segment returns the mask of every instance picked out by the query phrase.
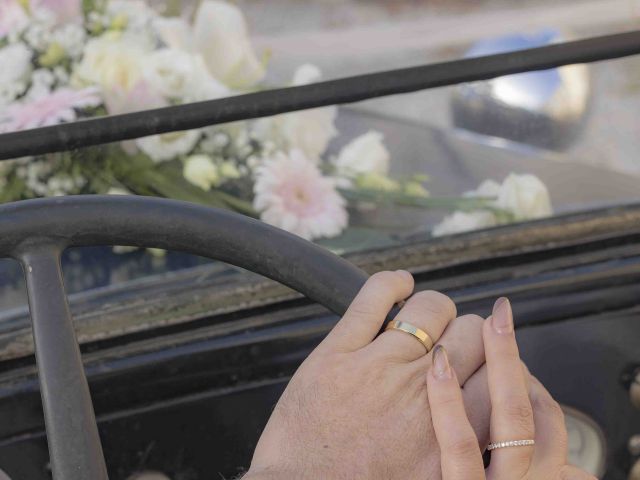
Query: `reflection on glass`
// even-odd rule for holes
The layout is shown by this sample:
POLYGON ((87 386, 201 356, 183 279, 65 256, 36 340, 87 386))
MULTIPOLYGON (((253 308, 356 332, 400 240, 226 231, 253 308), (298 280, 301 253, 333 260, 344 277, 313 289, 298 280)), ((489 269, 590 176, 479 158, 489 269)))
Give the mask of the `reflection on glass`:
MULTIPOLYGON (((454 125, 481 134, 498 137, 546 148, 565 149, 577 140, 586 120, 590 97, 590 75, 587 65, 570 65, 564 67, 500 77, 487 81, 463 85, 454 90, 452 105, 454 125)), ((467 53, 468 58, 538 47, 563 41, 562 35, 555 30, 546 29, 532 34, 513 34, 477 42, 467 53)))

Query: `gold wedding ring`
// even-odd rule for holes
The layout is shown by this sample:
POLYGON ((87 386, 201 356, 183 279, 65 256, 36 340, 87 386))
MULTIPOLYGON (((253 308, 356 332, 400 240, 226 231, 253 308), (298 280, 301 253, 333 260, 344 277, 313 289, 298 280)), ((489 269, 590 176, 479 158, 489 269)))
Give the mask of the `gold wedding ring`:
POLYGON ((434 343, 430 336, 426 332, 419 328, 409 323, 396 320, 394 320, 389 323, 384 331, 393 329, 401 331, 407 333, 411 335, 419 341, 425 348, 427 353, 429 353, 433 347, 434 343))

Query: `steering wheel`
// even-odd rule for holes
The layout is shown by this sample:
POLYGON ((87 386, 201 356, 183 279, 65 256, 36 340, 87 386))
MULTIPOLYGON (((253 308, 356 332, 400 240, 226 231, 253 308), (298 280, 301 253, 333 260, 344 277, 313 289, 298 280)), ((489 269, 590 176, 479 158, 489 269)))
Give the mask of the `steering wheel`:
POLYGON ((134 196, 110 196, 86 195, 21 201, 0 206, 0 256, 16 258, 25 272, 52 473, 55 480, 104 480, 108 477, 87 381, 67 302, 60 262, 61 253, 69 246, 122 245, 159 248, 180 251, 226 262, 263 275, 290 287, 341 316, 368 277, 365 272, 329 251, 286 232, 245 216, 230 212, 173 200, 134 196))

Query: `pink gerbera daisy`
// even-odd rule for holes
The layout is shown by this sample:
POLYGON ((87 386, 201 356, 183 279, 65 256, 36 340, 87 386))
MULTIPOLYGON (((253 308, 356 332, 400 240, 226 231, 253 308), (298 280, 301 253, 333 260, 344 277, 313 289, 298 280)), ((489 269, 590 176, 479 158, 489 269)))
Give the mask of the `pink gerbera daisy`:
POLYGON ((102 103, 98 90, 93 87, 80 90, 74 90, 67 88, 61 88, 42 96, 23 103, 16 103, 9 106, 0 115, 0 132, 18 131, 27 129, 53 125, 65 122, 74 121, 77 116, 75 110, 79 109, 98 106, 102 103))
POLYGON ((288 155, 280 152, 265 160, 256 172, 254 207, 261 213, 261 220, 310 240, 315 238, 336 236, 346 227, 348 218, 344 200, 336 190, 334 182, 329 178, 323 177, 317 166, 307 159, 301 150, 291 150, 288 155))

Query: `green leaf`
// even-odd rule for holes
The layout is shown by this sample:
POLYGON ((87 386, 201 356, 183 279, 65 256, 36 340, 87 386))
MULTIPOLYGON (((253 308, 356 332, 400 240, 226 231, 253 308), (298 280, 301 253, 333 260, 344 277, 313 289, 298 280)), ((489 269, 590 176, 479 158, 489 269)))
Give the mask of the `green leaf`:
POLYGON ((487 210, 504 215, 510 215, 510 212, 497 208, 493 204, 495 197, 428 197, 409 195, 400 191, 386 191, 366 189, 340 189, 340 193, 349 201, 353 202, 364 201, 374 203, 380 205, 398 205, 426 209, 437 209, 470 211, 477 210, 487 210))
POLYGON ((360 251, 370 249, 387 247, 396 243, 395 239, 391 234, 379 231, 373 228, 363 227, 348 227, 342 234, 334 238, 320 239, 314 242, 338 254, 344 254, 353 251, 360 251))

